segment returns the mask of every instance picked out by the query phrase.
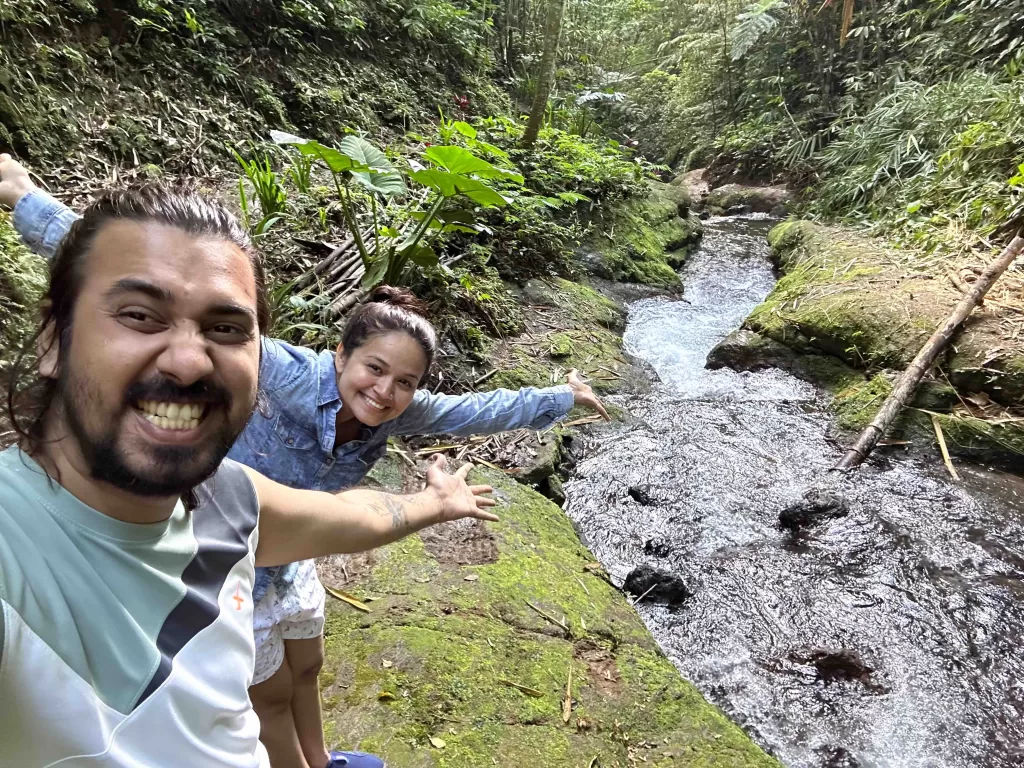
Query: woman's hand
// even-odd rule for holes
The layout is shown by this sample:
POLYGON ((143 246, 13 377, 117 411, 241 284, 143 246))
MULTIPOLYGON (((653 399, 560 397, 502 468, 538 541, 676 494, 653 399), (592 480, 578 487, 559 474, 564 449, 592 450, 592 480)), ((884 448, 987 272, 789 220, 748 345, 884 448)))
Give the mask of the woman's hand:
POLYGON ((600 400, 594 393, 591 387, 580 378, 576 369, 571 369, 567 375, 567 382, 573 392, 575 404, 590 408, 598 412, 606 421, 610 421, 610 417, 600 400))
POLYGON ((0 204, 13 209, 21 197, 36 187, 29 175, 27 169, 8 154, 0 154, 0 204))
POLYGON ((475 485, 471 486, 466 483, 466 477, 473 466, 470 462, 462 466, 451 476, 444 471, 448 461, 443 455, 437 454, 432 459, 426 475, 426 490, 435 492, 441 503, 440 518, 435 522, 444 522, 469 517, 490 521, 499 521, 498 517, 485 509, 494 506, 496 501, 483 495, 492 492, 492 487, 487 485, 475 485))

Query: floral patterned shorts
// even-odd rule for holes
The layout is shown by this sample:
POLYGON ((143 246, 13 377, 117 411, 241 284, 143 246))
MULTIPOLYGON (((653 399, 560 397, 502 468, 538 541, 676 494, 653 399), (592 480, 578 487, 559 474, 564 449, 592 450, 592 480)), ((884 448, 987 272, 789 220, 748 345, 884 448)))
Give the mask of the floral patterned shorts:
POLYGON ((285 657, 284 640, 315 638, 322 634, 324 629, 325 591, 319 580, 314 561, 310 560, 299 563, 294 579, 288 586, 280 591, 276 582, 272 582, 265 595, 255 606, 253 619, 256 655, 253 685, 267 681, 281 666, 285 657))

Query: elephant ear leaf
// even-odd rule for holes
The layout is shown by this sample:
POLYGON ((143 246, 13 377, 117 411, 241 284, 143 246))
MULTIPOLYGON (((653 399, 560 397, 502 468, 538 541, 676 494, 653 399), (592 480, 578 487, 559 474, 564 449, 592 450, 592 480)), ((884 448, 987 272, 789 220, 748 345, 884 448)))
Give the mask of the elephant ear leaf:
POLYGON ((349 135, 342 139, 339 145, 339 150, 368 170, 354 170, 351 177, 368 191, 386 197, 398 197, 404 195, 407 191, 402 175, 387 158, 385 154, 371 143, 359 136, 349 135))

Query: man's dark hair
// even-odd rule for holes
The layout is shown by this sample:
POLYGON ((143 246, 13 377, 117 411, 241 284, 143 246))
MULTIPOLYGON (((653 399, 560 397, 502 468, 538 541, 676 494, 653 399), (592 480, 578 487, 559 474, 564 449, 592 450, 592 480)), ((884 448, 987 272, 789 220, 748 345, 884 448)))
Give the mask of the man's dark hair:
POLYGON ((12 368, 7 396, 7 415, 18 437, 21 448, 31 455, 37 452, 42 442, 43 418, 52 403, 58 387, 57 380, 40 376, 34 369, 35 347, 52 325, 51 339, 60 341, 58 367, 70 348, 72 330, 71 322, 84 278, 86 256, 100 229, 107 223, 118 220, 158 223, 176 227, 192 235, 225 239, 238 247, 249 257, 256 280, 257 319, 260 332, 265 334, 271 321, 263 263, 251 240, 234 215, 222 205, 202 195, 191 185, 167 186, 159 184, 147 184, 106 192, 89 205, 61 243, 51 263, 48 288, 40 304, 41 315, 38 329, 22 348, 12 368))

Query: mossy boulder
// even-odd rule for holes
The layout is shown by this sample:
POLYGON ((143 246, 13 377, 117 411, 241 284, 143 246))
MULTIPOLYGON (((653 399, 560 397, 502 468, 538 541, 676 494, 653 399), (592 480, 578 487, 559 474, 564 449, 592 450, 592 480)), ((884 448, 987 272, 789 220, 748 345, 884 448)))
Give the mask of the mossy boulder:
POLYGON ((611 205, 600 213, 593 223, 593 233, 583 244, 577 253, 583 265, 599 277, 613 280, 635 282, 666 288, 675 288, 681 285, 676 270, 685 260, 702 235, 702 226, 696 218, 689 215, 690 198, 683 187, 651 181, 648 196, 611 205))
POLYGON ((556 277, 544 279, 532 279, 523 286, 522 293, 524 299, 532 304, 559 308, 568 313, 572 322, 576 324, 589 324, 596 323, 611 330, 622 330, 625 325, 625 310, 618 304, 588 285, 556 277))
POLYGON ((712 214, 720 215, 733 212, 747 212, 776 213, 784 212, 793 198, 792 192, 784 187, 776 186, 748 186, 737 184, 727 184, 710 191, 706 201, 707 207, 712 214), (746 209, 741 211, 735 209, 746 209))
MULTIPOLYGON (((768 236, 773 256, 782 276, 769 296, 747 319, 745 328, 795 349, 802 372, 815 374, 805 363, 811 355, 831 355, 853 370, 852 376, 833 376, 826 384, 836 396, 838 424, 856 430, 867 424, 883 401, 893 375, 880 376, 881 371, 903 371, 937 327, 943 323, 961 296, 935 261, 848 230, 802 221, 787 221, 773 228, 768 236)), ((946 411, 958 403, 957 394, 984 393, 1002 407, 1018 407, 1024 394, 1024 340, 1005 333, 1006 315, 996 306, 976 309, 938 364, 940 372, 935 382, 926 382, 914 403, 917 409, 946 411)), ((952 440, 951 450, 985 457, 985 440, 994 457, 1024 442, 1024 428, 1007 420, 996 429, 982 428, 965 414, 952 430, 961 440, 952 440)), ((908 415, 901 424, 911 428, 916 418, 908 415)), ((924 427, 931 431, 930 416, 924 427)))
POLYGON ((617 369, 621 366, 622 339, 617 333, 596 327, 554 332, 543 335, 532 343, 519 343, 507 345, 502 356, 494 362, 500 371, 486 382, 488 387, 515 389, 529 386, 544 387, 564 383, 564 376, 558 375, 574 368, 588 379, 596 392, 606 392, 616 388, 618 383, 617 369))
POLYGON ((366 614, 328 597, 325 665, 321 677, 328 741, 381 754, 392 768, 479 768, 492 765, 542 764, 547 768, 641 764, 653 766, 695 765, 735 768, 779 766, 687 682, 659 650, 631 605, 606 579, 558 506, 497 472, 475 473, 472 480, 495 485, 502 522, 488 525, 463 521, 428 531, 373 553, 374 563, 355 583, 337 584, 321 569, 326 583, 372 601, 366 614), (571 711, 563 715, 567 684, 570 688, 571 711))

